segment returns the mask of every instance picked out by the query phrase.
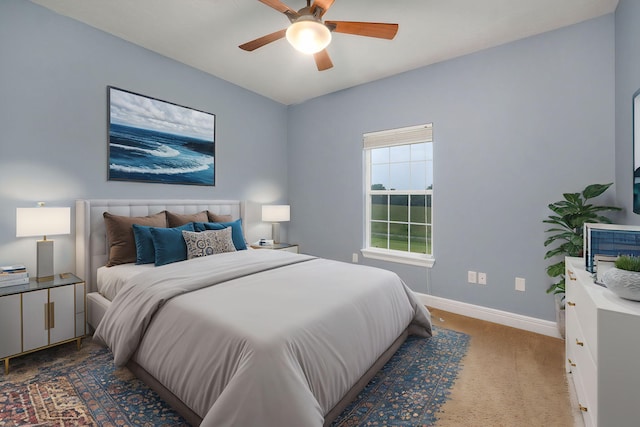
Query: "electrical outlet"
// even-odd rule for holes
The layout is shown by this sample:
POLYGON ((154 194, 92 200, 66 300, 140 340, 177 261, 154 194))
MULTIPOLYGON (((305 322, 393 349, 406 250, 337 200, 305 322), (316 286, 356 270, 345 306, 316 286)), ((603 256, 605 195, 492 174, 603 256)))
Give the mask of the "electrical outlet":
POLYGON ((477 272, 473 271, 468 271, 468 282, 471 283, 477 283, 477 272))
POLYGON ((484 273, 480 272, 479 274, 478 272, 478 284, 485 285, 487 284, 487 277, 486 273, 484 273))
POLYGON ((525 290, 525 279, 523 278, 516 277, 515 280, 515 290, 524 292, 525 290))
POLYGON ((357 263, 358 261, 358 255, 357 253, 353 253, 352 256, 352 261, 353 263, 357 263))

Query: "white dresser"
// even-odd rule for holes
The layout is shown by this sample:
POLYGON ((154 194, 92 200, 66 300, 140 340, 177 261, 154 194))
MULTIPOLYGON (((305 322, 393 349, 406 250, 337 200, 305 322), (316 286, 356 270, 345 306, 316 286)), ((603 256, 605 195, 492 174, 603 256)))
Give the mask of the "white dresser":
POLYGON ((569 381, 573 382, 586 427, 594 426, 607 427, 640 427, 640 303, 621 299, 604 287, 595 284, 590 273, 585 270, 584 258, 566 258, 566 365, 569 381))

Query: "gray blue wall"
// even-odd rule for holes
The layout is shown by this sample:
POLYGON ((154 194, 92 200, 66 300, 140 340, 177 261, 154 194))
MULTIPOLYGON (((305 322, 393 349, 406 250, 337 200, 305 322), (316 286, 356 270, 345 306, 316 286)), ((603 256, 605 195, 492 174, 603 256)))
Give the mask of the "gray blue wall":
POLYGON ((620 222, 626 224, 640 224, 640 215, 634 214, 632 205, 633 195, 633 168, 632 107, 632 96, 640 87, 640 25, 640 3, 636 0, 620 0, 615 13, 615 64, 616 76, 616 135, 615 139, 616 167, 616 193, 619 205, 625 208, 623 215, 621 215, 620 222))
MULTIPOLYGON (((15 238, 15 207, 35 207, 35 201, 46 201, 52 206, 71 206, 77 198, 177 198, 244 199, 258 203, 287 202, 286 128, 287 111, 285 106, 70 19, 24 0, 1 0, 0 8, 0 264, 25 263, 35 273, 35 238, 15 238), (216 187, 130 183, 107 181, 107 84, 160 99, 216 114, 216 187)), ((57 271, 74 271, 74 249, 72 236, 56 236, 55 267, 57 271)))
MULTIPOLYGON (((360 261, 396 271, 416 291, 545 319, 553 319, 552 298, 544 292, 549 282, 545 275, 543 218, 548 214, 546 206, 566 191, 577 191, 589 183, 614 181, 617 166, 630 154, 614 155, 614 36, 631 38, 638 31, 632 28, 616 32, 612 15, 424 68, 287 107, 25 1, 2 0, 0 8, 0 263, 23 263, 35 270, 35 239, 15 237, 15 209, 43 200, 53 205, 70 206, 76 198, 240 198, 256 203, 291 202, 293 219, 288 225, 288 240, 300 243, 305 252, 347 261, 361 248, 363 237, 363 165, 361 135, 365 132, 433 121, 437 163, 435 173, 435 265, 432 270, 382 262, 360 261), (106 181, 107 84, 217 114, 217 187, 202 187, 114 182, 106 181), (466 284, 466 270, 487 272, 488 286, 466 284), (515 276, 527 278, 527 291, 521 294, 513 289, 515 276)), ((56 270, 73 270, 73 236, 56 237, 56 270)), ((638 7, 623 0, 620 7, 638 7)), ((249 219, 259 225, 259 213, 249 219)))
POLYGON ((289 199, 292 205, 291 239, 302 242, 305 250, 317 255, 348 261, 362 247, 364 222, 362 133, 429 122, 434 122, 434 251, 436 262, 431 272, 423 268, 366 260, 362 262, 397 271, 413 289, 446 298, 550 320, 555 319, 552 297, 544 292, 550 283, 545 273, 543 219, 549 212, 546 205, 561 198, 563 192, 579 191, 589 183, 614 181, 614 16, 607 16, 315 99, 289 108, 289 199), (487 272, 487 286, 467 284, 467 270, 487 272), (515 276, 527 279, 525 293, 514 290, 515 276))

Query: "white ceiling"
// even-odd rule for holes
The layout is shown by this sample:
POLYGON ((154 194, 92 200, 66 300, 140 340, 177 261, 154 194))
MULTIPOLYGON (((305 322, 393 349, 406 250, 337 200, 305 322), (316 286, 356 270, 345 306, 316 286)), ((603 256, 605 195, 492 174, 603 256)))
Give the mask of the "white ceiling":
MULTIPOLYGON (((383 22, 399 23, 399 32, 393 41, 334 33, 332 43, 327 49, 335 67, 318 73, 313 58, 297 52, 284 38, 252 52, 241 51, 237 45, 287 27, 289 22, 285 15, 255 0, 30 0, 40 5, 163 55, 285 104, 296 104, 315 97, 392 75, 579 22, 613 12, 619 0, 336 0, 323 19, 330 20, 383 22)), ((288 6, 296 10, 306 6, 306 0, 284 0, 288 6)))

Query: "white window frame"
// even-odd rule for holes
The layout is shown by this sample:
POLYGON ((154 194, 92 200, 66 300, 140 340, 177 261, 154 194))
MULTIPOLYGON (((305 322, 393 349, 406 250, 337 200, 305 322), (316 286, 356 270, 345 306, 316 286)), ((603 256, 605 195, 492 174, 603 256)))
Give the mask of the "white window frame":
POLYGON ((390 249, 371 247, 371 196, 376 194, 387 195, 426 195, 431 196, 431 206, 433 207, 433 189, 414 191, 409 190, 394 192, 394 190, 371 190, 371 149, 425 142, 433 143, 432 132, 432 123, 427 124, 364 134, 363 141, 365 160, 365 246, 361 251, 362 255, 367 258, 431 268, 435 264, 433 234, 433 208, 431 214, 431 254, 421 254, 390 249))

